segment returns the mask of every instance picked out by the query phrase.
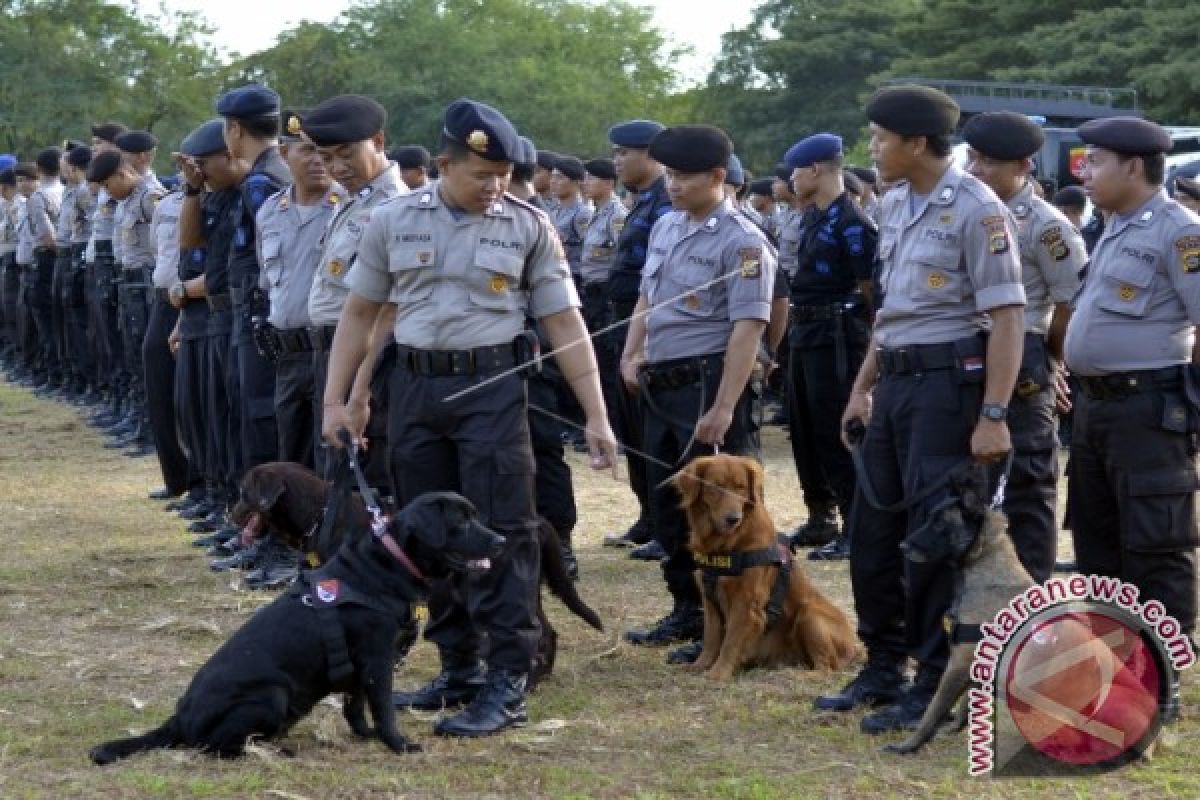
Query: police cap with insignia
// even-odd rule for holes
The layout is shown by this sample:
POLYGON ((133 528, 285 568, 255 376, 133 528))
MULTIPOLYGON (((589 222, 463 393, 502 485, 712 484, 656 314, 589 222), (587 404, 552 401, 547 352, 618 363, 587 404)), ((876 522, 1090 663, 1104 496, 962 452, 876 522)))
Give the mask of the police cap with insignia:
POLYGON ((1175 178, 1175 188, 1176 192, 1186 195, 1196 201, 1200 201, 1200 182, 1193 178, 1179 176, 1175 178))
POLYGON ((774 179, 770 178, 760 178, 751 182, 750 187, 750 194, 755 194, 771 198, 774 179))
POLYGON ((29 179, 33 180, 37 180, 37 173, 36 166, 30 162, 20 162, 14 166, 14 173, 16 177, 29 179))
POLYGON ((61 166, 61 161, 63 153, 61 149, 57 147, 49 147, 40 151, 35 158, 35 164, 45 172, 53 174, 58 174, 61 166))
POLYGON ((158 139, 147 131, 129 131, 116 137, 114 142, 119 149, 126 153, 139 154, 150 152, 158 147, 158 139))
POLYGON ((112 151, 105 151, 92 159, 87 169, 86 177, 88 181, 100 183, 110 178, 121 168, 122 158, 119 153, 112 151))
POLYGON ((615 181, 617 177, 614 162, 608 158, 597 158, 587 161, 584 165, 587 173, 597 178, 606 180, 615 181))
POLYGON ((726 166, 726 174, 725 183, 736 188, 741 188, 745 183, 745 173, 742 165, 737 155, 731 153, 726 166))
POLYGON ((216 113, 223 117, 242 118, 247 119, 257 117, 280 115, 280 96, 273 90, 260 84, 253 83, 223 93, 216 101, 216 113))
POLYGON ((8 170, 15 166, 17 162, 17 157, 11 154, 5 153, 0 155, 0 171, 8 170))
POLYGON ((370 139, 385 128, 388 115, 383 106, 371 98, 360 95, 339 95, 324 101, 302 117, 302 131, 318 146, 326 147, 359 142, 370 139))
POLYGON ((9 186, 15 186, 16 182, 16 176, 13 166, 0 170, 0 185, 9 186))
POLYGON ((726 167, 732 151, 732 143, 724 131, 709 125, 681 125, 665 129, 652 140, 648 149, 650 157, 670 169, 685 173, 697 173, 726 167))
POLYGON ((1173 142, 1169 134, 1161 126, 1144 119, 1128 116, 1116 116, 1088 121, 1077 128, 1077 134, 1085 144, 1106 149, 1125 155, 1137 156, 1167 153, 1173 148, 1173 142))
POLYGON ((281 128, 280 139, 283 141, 299 141, 302 130, 302 122, 305 111, 300 109, 287 109, 282 113, 281 120, 281 128))
POLYGON ((611 127, 608 132, 608 138, 612 145, 628 148, 648 149, 652 140, 666 128, 656 121, 639 119, 623 122, 611 127))
POLYGON ((555 167, 560 173, 573 181, 582 181, 586 176, 586 169, 584 164, 579 158, 572 156, 561 156, 557 161, 555 167))
POLYGON ((390 159, 403 169, 427 169, 431 161, 431 156, 427 149, 419 145, 406 145, 393 149, 389 155, 390 159))
POLYGON ((928 136, 949 135, 954 131, 960 117, 960 107, 948 95, 931 87, 916 85, 898 85, 883 88, 876 92, 867 104, 866 115, 870 121, 887 130, 902 136, 928 136))
POLYGON ((1009 111, 979 113, 968 120, 962 129, 962 137, 972 149, 989 158, 1001 161, 1018 161, 1031 157, 1041 149, 1046 137, 1042 129, 1025 115, 1009 111))
POLYGON ((115 138, 129 130, 124 124, 113 122, 108 122, 91 126, 91 130, 93 137, 97 138, 110 143, 115 143, 115 138))
POLYGON ((554 169, 560 156, 555 152, 547 150, 536 150, 536 163, 537 167, 550 171, 554 169))
POLYGON ((224 128, 223 119, 217 118, 208 121, 191 132, 183 139, 180 150, 183 154, 194 157, 203 157, 223 152, 227 149, 223 134, 224 128))
POLYGON ((67 163, 76 168, 86 168, 91 161, 93 153, 91 148, 86 146, 80 146, 69 151, 66 156, 67 163))
POLYGON ((448 105, 444 115, 442 137, 444 142, 453 142, 463 146, 472 153, 486 160, 496 162, 512 162, 521 157, 520 136, 506 117, 496 109, 486 104, 466 98, 462 98, 448 105))
POLYGON ((1087 200, 1086 192, 1079 186, 1069 186, 1061 189, 1053 195, 1053 205, 1060 207, 1064 207, 1076 209, 1082 212, 1086 208, 1087 200))
POLYGON ((798 141, 786 152, 783 162, 791 170, 808 167, 819 162, 830 161, 839 158, 843 155, 843 142, 840 136, 829 133, 818 133, 798 141))

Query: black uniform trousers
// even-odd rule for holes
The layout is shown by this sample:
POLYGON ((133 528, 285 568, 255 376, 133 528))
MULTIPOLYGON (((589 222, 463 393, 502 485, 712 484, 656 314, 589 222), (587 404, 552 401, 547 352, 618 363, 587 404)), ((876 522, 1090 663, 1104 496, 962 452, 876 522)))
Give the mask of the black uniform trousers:
MULTIPOLYGON (((319 435, 315 427, 315 408, 321 401, 316 396, 312 349, 281 353, 274 366, 275 382, 273 402, 278 440, 278 460, 299 463, 315 470, 315 435, 319 435)), ((292 332, 307 340, 307 332, 303 329, 292 332)))
POLYGON ((146 414, 146 393, 144 383, 145 370, 142 360, 143 343, 148 325, 147 295, 149 288, 148 269, 140 266, 125 265, 121 271, 121 280, 117 295, 123 357, 123 365, 132 409, 140 415, 146 414))
MULTIPOLYGON (((902 660, 907 653, 917 660, 922 667, 939 673, 945 669, 948 651, 943 619, 953 599, 954 569, 947 564, 918 564, 904 558, 898 546, 907 535, 922 526, 929 509, 947 496, 939 491, 906 511, 892 513, 878 510, 865 500, 860 483, 854 497, 849 524, 851 543, 851 580, 858 621, 858 633, 870 654, 902 660)), ((883 375, 874 392, 872 413, 862 451, 865 471, 880 502, 888 505, 913 496, 970 458, 970 439, 978 420, 983 392, 983 369, 978 369, 978 382, 966 383, 957 368, 942 368, 920 373, 883 375)))
POLYGON ((535 462, 535 504, 538 515, 546 519, 560 537, 569 536, 577 523, 577 510, 570 468, 566 462, 563 442, 559 434, 561 427, 557 393, 554 384, 541 373, 528 378, 529 426, 535 462))
POLYGON ((1114 576, 1139 587, 1141 603, 1157 599, 1189 635, 1195 630, 1197 594, 1195 548, 1199 542, 1195 512, 1195 493, 1199 485, 1196 467, 1196 414, 1182 393, 1182 379, 1164 381, 1161 389, 1120 396, 1099 397, 1088 392, 1087 379, 1081 378, 1083 392, 1075 397, 1069 487, 1071 502, 1072 532, 1077 563, 1080 573, 1114 576))
POLYGON ((37 248, 34 253, 34 265, 26 274, 28 279, 26 297, 30 310, 33 330, 31 344, 42 369, 52 381, 61 381, 61 364, 59 360, 53 323, 53 279, 56 251, 46 248, 37 248))
MULTIPOLYGON (((368 442, 365 458, 360 457, 360 462, 369 485, 387 496, 397 496, 393 481, 391 458, 388 444, 390 432, 389 411, 389 398, 395 361, 395 345, 391 342, 383 351, 372 375, 368 423, 364 434, 368 442)), ((315 382, 314 407, 314 420, 317 472, 329 481, 334 478, 336 454, 322 444, 323 401, 325 385, 328 373, 329 349, 333 334, 331 326, 324 336, 314 337, 313 370, 315 382)))
POLYGON ((88 327, 98 384, 115 392, 118 388, 117 374, 120 368, 121 351, 116 322, 116 288, 113 281, 114 263, 112 257, 111 240, 96 240, 94 261, 87 265, 88 327))
MULTIPOLYGON (((711 408, 716 399, 724 364, 723 355, 713 355, 645 364, 641 400, 645 452, 654 459, 645 461, 650 494, 650 515, 655 537, 667 554, 661 565, 668 589, 676 603, 700 603, 700 596, 694 575, 696 567, 688 543, 688 527, 678 491, 666 481, 696 457, 713 454, 712 446, 693 441, 693 434, 699 418, 711 408)), ((752 378, 736 405, 721 451, 761 459, 761 385, 752 378)))
POLYGON ((240 432, 237 426, 235 398, 230 395, 231 384, 236 389, 236 382, 232 376, 236 362, 231 353, 232 310, 210 311, 208 334, 204 339, 205 425, 207 447, 205 480, 221 501, 231 501, 236 495, 236 480, 240 473, 238 448, 240 432))
POLYGON ((3 314, 3 335, 6 343, 6 347, 15 357, 19 340, 18 331, 18 297, 20 293, 20 271, 16 264, 14 252, 0 256, 0 308, 3 314))
POLYGON ((238 416, 238 448, 242 454, 241 467, 235 480, 239 483, 245 470, 266 463, 278 460, 279 435, 275 418, 275 366, 260 353, 254 342, 250 308, 245 305, 234 309, 234 334, 232 340, 237 386, 238 416))
POLYGON ((191 469, 180 441, 179 428, 175 408, 176 360, 168 345, 168 338, 177 321, 179 313, 169 302, 161 290, 155 290, 149 320, 142 346, 142 361, 145 371, 146 407, 165 487, 171 495, 180 494, 197 485, 198 479, 191 469))
POLYGON ((181 341, 176 360, 174 390, 174 412, 179 432, 179 442, 197 482, 204 482, 210 489, 216 486, 216 471, 210 461, 211 451, 209 441, 208 427, 212 421, 207 399, 208 382, 206 373, 207 333, 191 333, 181 330, 181 341))
POLYGON ((503 553, 487 572, 473 572, 442 581, 431 595, 425 637, 438 646, 443 667, 451 669, 475 665, 481 653, 490 668, 528 674, 540 635, 536 609, 541 557, 535 532, 534 458, 529 429, 525 378, 517 374, 508 375, 484 388, 447 403, 445 398, 475 385, 489 373, 472 376, 428 376, 415 373, 400 365, 392 371, 388 437, 393 478, 401 507, 428 491, 456 491, 475 504, 483 523, 507 538, 503 553))
MULTIPOLYGON (((630 485, 639 503, 639 521, 650 522, 651 485, 647 476, 647 464, 640 454, 644 451, 643 432, 643 411, 638 396, 628 391, 619 375, 619 361, 628 331, 628 324, 617 327, 596 342, 596 350, 606 349, 618 364, 618 376, 611 388, 611 396, 605 397, 610 413, 610 425, 618 442, 624 446, 629 476, 630 485)), ((634 309, 634 304, 611 301, 609 305, 609 325, 628 321, 634 309)))
POLYGON ((1040 583, 1052 576, 1057 552, 1057 522, 1056 518, 1058 458, 1053 380, 1043 335, 1028 333, 1025 338, 1025 347, 1016 391, 1009 405, 1007 421, 1014 453, 1006 489, 1003 510, 1008 518, 1008 530, 1019 558, 1033 579, 1040 583))
POLYGON ((60 373, 64 382, 75 383, 79 379, 73 356, 68 344, 67 329, 66 293, 70 291, 71 261, 71 252, 69 244, 59 246, 55 254, 51 287, 51 322, 53 333, 53 347, 60 366, 60 373))
POLYGON ((84 260, 85 242, 71 244, 70 268, 62 288, 63 294, 64 332, 66 347, 70 355, 77 382, 81 386, 94 386, 96 382, 94 348, 90 340, 88 324, 87 272, 84 260))

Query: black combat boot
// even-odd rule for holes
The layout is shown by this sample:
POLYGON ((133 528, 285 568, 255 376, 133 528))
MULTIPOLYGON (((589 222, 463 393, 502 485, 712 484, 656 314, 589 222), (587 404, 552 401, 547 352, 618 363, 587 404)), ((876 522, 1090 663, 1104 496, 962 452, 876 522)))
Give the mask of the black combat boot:
POLYGON ((902 670, 903 658, 895 656, 879 656, 868 654, 868 661, 856 677, 852 680, 838 693, 816 697, 814 701, 815 710, 845 712, 866 705, 877 705, 894 702, 905 688, 907 683, 902 670))
POLYGON ((660 561, 667 557, 666 551, 657 540, 652 539, 644 544, 640 545, 632 550, 629 555, 631 559, 647 561, 660 561))
POLYGON ((836 515, 836 507, 830 506, 814 506, 808 519, 790 534, 790 544, 793 549, 800 547, 820 547, 833 541, 839 532, 836 515))
POLYGON ((571 531, 558 532, 559 545, 563 563, 569 577, 576 582, 579 578, 579 571, 578 560, 573 548, 571 535, 571 531))
POLYGON ((666 662, 670 665, 684 665, 694 663, 699 657, 703 650, 703 643, 700 639, 686 644, 682 645, 670 651, 667 657, 666 662))
POLYGON ((811 550, 808 555, 808 560, 817 561, 836 561, 850 559, 850 543, 849 536, 844 533, 840 533, 830 542, 823 546, 811 550))
POLYGON ((528 717, 525 695, 527 678, 525 674, 502 670, 489 670, 482 688, 468 706, 456 715, 439 720, 434 727, 435 733, 442 736, 461 737, 478 737, 490 735, 511 727, 519 727, 527 723, 528 717))
POLYGON ((465 664, 453 667, 447 666, 429 683, 415 690, 407 692, 394 692, 393 697, 393 705, 397 708, 408 708, 425 711, 434 711, 452 707, 457 707, 474 701, 484 686, 486 675, 479 661, 469 661, 465 664))
POLYGON ((700 638, 703 633, 703 611, 699 604, 692 601, 677 601, 671 613, 662 618, 651 628, 643 630, 632 630, 625 633, 625 640, 637 646, 661 646, 678 642, 689 642, 700 638))
POLYGON ((937 688, 942 673, 922 667, 913 683, 900 693, 893 703, 864 717, 860 725, 862 732, 870 734, 877 734, 900 731, 911 731, 917 728, 937 688))
POLYGON ((638 520, 623 534, 612 534, 604 536, 603 543, 604 547, 635 547, 646 543, 651 540, 652 534, 651 526, 644 516, 639 516, 638 520))

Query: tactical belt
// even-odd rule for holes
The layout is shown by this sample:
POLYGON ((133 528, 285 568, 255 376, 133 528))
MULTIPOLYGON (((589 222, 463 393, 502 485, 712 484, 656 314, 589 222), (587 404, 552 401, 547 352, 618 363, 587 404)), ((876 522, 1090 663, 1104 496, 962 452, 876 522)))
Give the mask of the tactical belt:
POLYGON ((319 352, 327 352, 331 350, 334 337, 336 330, 336 325, 309 327, 307 333, 310 340, 312 350, 319 352))
POLYGON ((454 351, 424 350, 397 344, 397 363, 415 374, 434 377, 445 376, 463 376, 515 367, 521 363, 513 343, 454 351))
POLYGON ((311 352, 313 348, 313 344, 306 329, 278 329, 273 327, 269 328, 268 334, 273 340, 277 352, 289 354, 311 352))
POLYGON ((876 361, 880 377, 914 374, 959 367, 961 353, 953 343, 914 345, 895 348, 877 348, 876 353, 876 361))
POLYGON ((1121 399, 1137 394, 1168 391, 1179 391, 1183 386, 1183 373, 1180 365, 1160 369, 1125 372, 1096 377, 1082 376, 1075 376, 1088 400, 1114 400, 1121 399))
POLYGON ((791 306, 791 318, 793 322, 802 322, 825 321, 830 320, 841 314, 840 304, 832 304, 828 305, 808 306, 791 306))
POLYGON ((719 355, 708 355, 654 363, 645 365, 640 372, 641 382, 647 390, 671 390, 681 388, 702 382, 712 367, 719 372, 722 368, 724 358, 719 355))
POLYGON ((765 566, 772 566, 778 568, 766 609, 766 625, 763 632, 770 631, 783 614, 792 568, 790 548, 786 537, 781 536, 773 547, 730 554, 717 554, 711 555, 693 554, 693 559, 702 573, 702 583, 705 596, 716 608, 724 623, 724 616, 717 598, 717 586, 719 578, 741 576, 746 569, 765 566))
POLYGON ((211 311, 218 312, 228 310, 232 308, 231 296, 227 293, 220 293, 218 294, 209 294, 206 298, 207 303, 211 311))

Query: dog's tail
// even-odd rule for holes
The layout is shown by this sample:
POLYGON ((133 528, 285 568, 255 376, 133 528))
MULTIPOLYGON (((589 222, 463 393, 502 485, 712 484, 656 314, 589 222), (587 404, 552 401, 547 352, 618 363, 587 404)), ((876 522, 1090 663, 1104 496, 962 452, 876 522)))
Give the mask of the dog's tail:
POLYGON ((604 631, 603 625, 597 613, 587 605, 578 593, 575 583, 568 573, 563 560, 557 533, 546 520, 540 519, 538 535, 541 553, 542 577, 550 591, 561 600, 568 609, 598 631, 604 631))
POLYGON ((175 729, 174 717, 158 728, 140 736, 110 741, 94 747, 88 755, 95 765, 106 765, 140 752, 156 749, 173 747, 180 743, 175 729))

